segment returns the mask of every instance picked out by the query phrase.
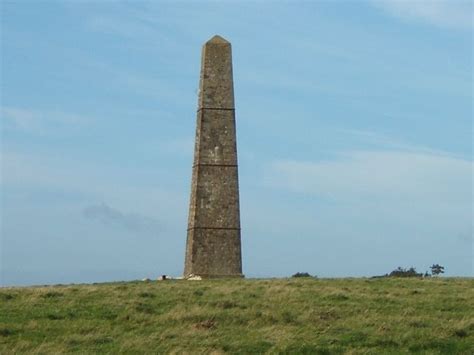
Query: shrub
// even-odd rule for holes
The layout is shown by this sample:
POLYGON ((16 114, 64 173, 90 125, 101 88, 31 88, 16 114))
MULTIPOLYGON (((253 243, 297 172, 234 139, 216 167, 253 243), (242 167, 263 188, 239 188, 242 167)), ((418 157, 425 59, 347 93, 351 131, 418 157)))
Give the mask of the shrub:
POLYGON ((417 273, 415 268, 413 267, 408 268, 410 269, 401 268, 403 267, 398 267, 398 268, 394 270, 389 274, 387 275, 390 277, 421 277, 424 275, 421 273, 417 273))
POLYGON ((298 272, 292 275, 293 278, 300 277, 313 277, 313 276, 306 272, 298 272))

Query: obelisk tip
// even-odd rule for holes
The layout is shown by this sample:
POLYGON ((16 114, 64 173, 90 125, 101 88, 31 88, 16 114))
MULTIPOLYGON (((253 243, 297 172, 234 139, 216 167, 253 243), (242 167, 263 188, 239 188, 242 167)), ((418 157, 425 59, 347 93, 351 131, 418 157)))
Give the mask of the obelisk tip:
POLYGON ((229 42, 225 39, 222 37, 218 35, 214 35, 210 40, 205 43, 208 44, 228 44, 231 42, 229 42))

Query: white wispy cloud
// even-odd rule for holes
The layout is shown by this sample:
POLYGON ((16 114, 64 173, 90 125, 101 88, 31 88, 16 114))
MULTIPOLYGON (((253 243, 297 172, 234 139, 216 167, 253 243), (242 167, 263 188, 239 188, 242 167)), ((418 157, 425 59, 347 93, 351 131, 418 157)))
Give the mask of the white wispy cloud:
POLYGON ((146 24, 141 23, 137 21, 132 21, 129 19, 121 18, 119 22, 110 17, 102 16, 96 16, 89 20, 88 25, 89 28, 95 31, 102 32, 102 33, 116 35, 131 38, 138 37, 142 38, 150 37, 156 34, 153 28, 146 24))
POLYGON ((40 133, 44 133, 53 129, 75 125, 84 124, 89 120, 86 116, 78 114, 54 110, 41 110, 28 108, 12 107, 1 107, 1 119, 7 128, 11 128, 26 131, 40 133))
POLYGON ((417 200, 421 203, 437 201, 441 203, 460 203, 468 206, 471 198, 466 192, 472 181, 472 173, 473 163, 467 160, 446 155, 432 154, 425 151, 353 151, 344 154, 340 154, 338 159, 326 161, 315 161, 277 160, 270 165, 270 170, 266 180, 269 184, 287 188, 293 191, 323 196, 337 200, 364 199, 381 199, 387 201, 408 199, 417 200))
POLYGON ((465 159, 467 157, 458 155, 448 152, 421 145, 408 142, 383 133, 368 130, 352 129, 339 129, 341 134, 348 137, 352 140, 355 138, 355 144, 361 142, 370 144, 379 149, 418 154, 422 153, 431 156, 447 157, 465 159))
POLYGON ((373 2, 374 5, 382 9, 392 15, 408 21, 420 21, 442 27, 472 29, 473 25, 473 5, 471 1, 455 0, 378 0, 373 2))

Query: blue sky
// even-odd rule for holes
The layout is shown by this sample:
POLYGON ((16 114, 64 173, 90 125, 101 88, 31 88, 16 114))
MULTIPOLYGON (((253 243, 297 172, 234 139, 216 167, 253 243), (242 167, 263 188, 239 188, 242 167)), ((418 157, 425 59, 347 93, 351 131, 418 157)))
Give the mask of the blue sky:
POLYGON ((223 1, 197 3, 188 1, 122 2, 22 1, 1 3, 1 285, 16 285, 108 281, 181 274, 183 269, 201 45, 217 33, 232 42, 239 163, 244 274, 250 277, 279 277, 305 271, 322 277, 367 276, 382 274, 402 265, 424 271, 433 263, 444 265, 448 276, 473 276, 472 186, 473 8, 469 1, 380 1, 341 2, 223 1))

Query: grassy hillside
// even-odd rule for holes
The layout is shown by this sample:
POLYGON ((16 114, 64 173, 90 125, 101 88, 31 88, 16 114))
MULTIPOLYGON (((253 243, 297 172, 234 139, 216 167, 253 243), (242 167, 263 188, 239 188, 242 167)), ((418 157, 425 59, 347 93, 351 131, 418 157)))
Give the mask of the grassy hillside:
POLYGON ((349 353, 353 354, 412 353, 472 354, 474 349, 474 279, 434 279, 308 279, 234 280, 136 282, 62 286, 0 289, 0 353, 65 353, 70 352, 101 353, 249 353, 326 354, 349 353))

